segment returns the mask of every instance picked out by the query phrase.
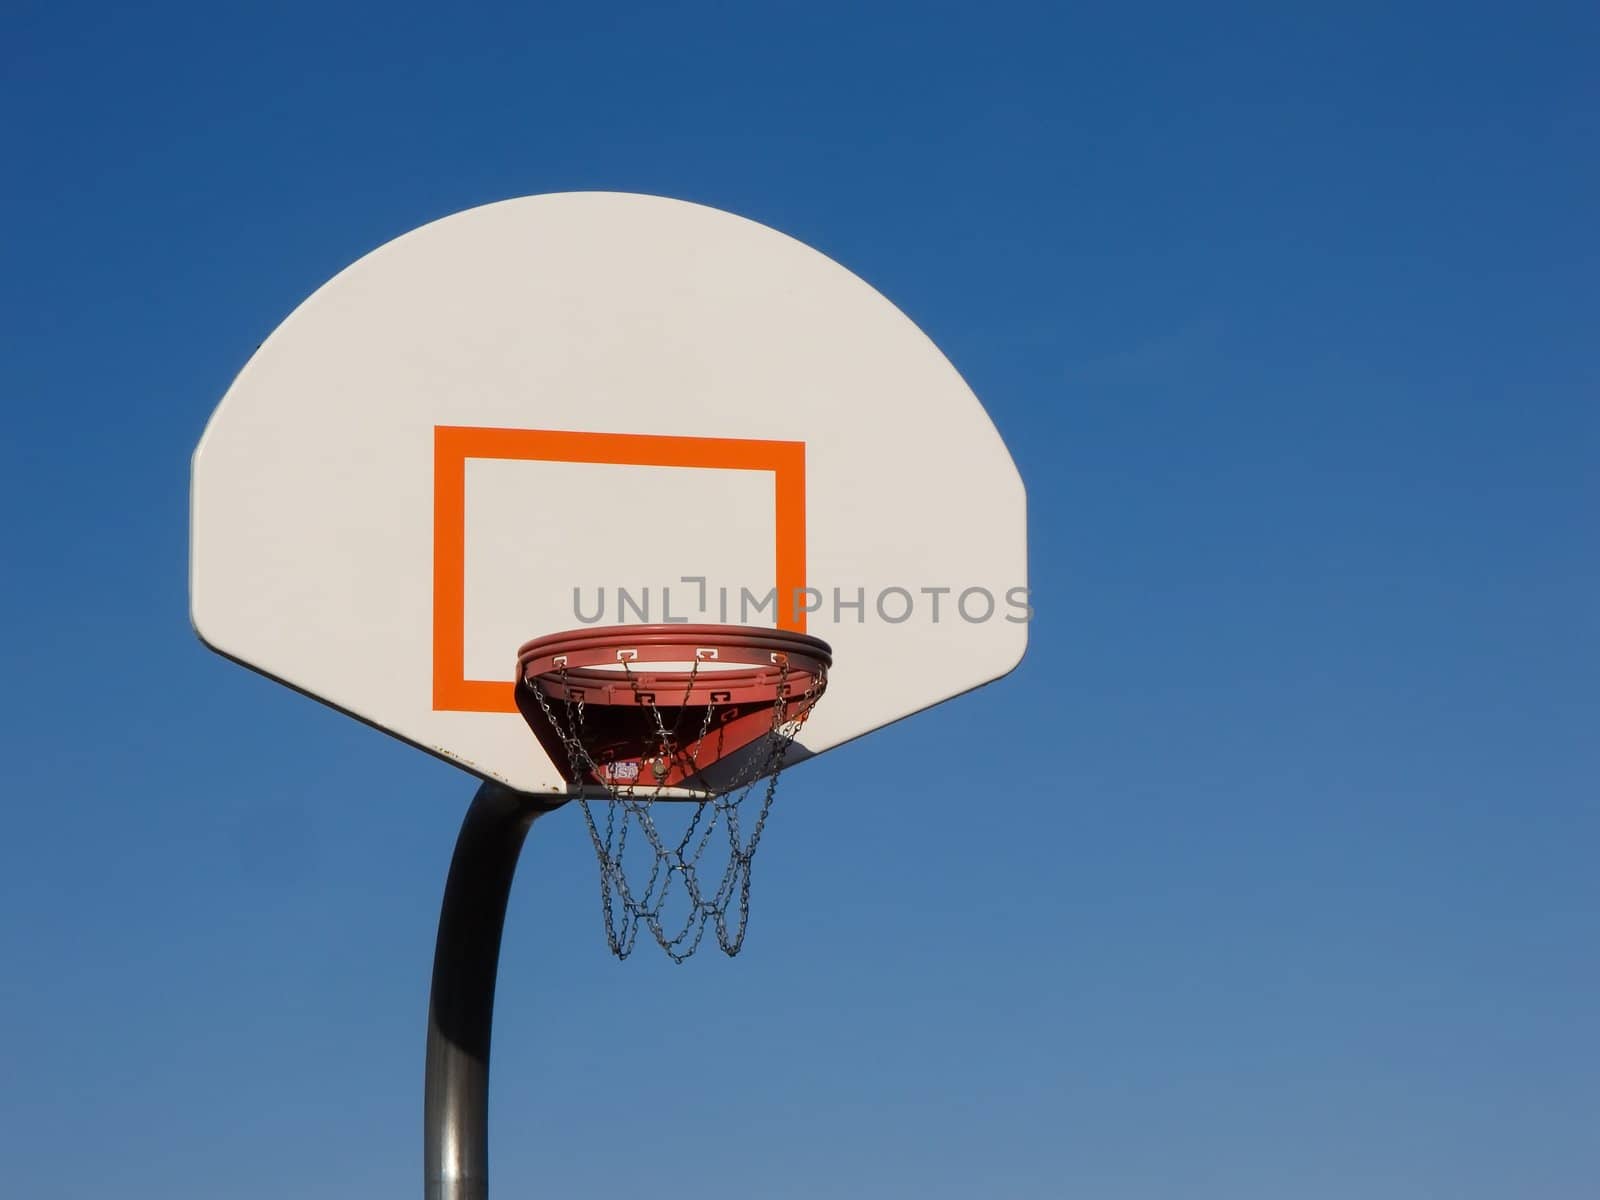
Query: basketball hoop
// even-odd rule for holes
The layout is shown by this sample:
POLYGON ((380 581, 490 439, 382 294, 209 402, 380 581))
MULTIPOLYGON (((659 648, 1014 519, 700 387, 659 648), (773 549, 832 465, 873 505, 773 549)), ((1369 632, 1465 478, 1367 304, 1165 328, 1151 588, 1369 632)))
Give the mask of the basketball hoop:
POLYGON ((564 632, 529 641, 518 652, 517 708, 577 796, 599 860, 606 931, 613 954, 626 959, 642 922, 672 959, 682 962, 697 950, 708 921, 715 924, 719 946, 730 956, 738 953, 747 923, 751 865, 789 750, 826 686, 832 651, 824 641, 804 634, 756 627, 672 624, 605 627, 564 632), (632 827, 644 832, 652 852, 647 878, 630 885, 622 859, 632 827), (683 800, 694 805, 680 838, 663 837, 653 812, 657 800, 683 800), (717 887, 707 890, 700 878, 701 859, 720 825, 729 854, 717 887), (763 778, 767 783, 748 839, 740 833, 740 806, 763 778), (663 917, 676 876, 689 909, 681 922, 663 917), (726 913, 736 891, 740 899, 737 920, 730 923, 726 913), (590 799, 609 805, 597 821, 590 799))
MULTIPOLYGON (((426 1195, 442 1200, 482 1197, 487 1190, 489 1037, 507 901, 523 841, 535 819, 571 801, 582 811, 599 860, 605 929, 613 953, 627 958, 642 926, 679 962, 697 950, 709 924, 726 954, 739 952, 748 919, 751 861, 785 769, 1005 676, 1025 654, 1029 628, 1026 492, 1015 463, 978 397, 914 321, 840 263, 760 223, 678 199, 596 191, 514 198, 434 220, 362 257, 314 292, 244 363, 194 449, 188 517, 190 622, 209 649, 483 779, 462 823, 441 904, 429 1006, 424 1112, 426 1195), (597 622, 666 615, 672 578, 677 612, 789 615, 806 596, 811 631, 848 647, 847 670, 833 674, 830 647, 813 637, 769 629, 675 624, 581 629, 528 643, 509 687, 501 656, 530 635, 569 628, 581 596, 599 602, 597 622), (889 580, 958 583, 959 622, 903 588, 866 589, 889 580), (907 396, 915 396, 915 453, 904 452, 907 396), (1021 615, 996 615, 996 596, 1021 615)), ((947 757, 986 761, 984 742, 950 744, 947 757)))

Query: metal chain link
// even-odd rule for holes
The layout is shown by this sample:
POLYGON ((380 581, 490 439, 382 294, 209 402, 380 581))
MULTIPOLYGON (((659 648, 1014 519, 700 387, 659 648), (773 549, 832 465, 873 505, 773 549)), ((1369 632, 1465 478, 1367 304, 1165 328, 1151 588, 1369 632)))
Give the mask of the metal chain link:
POLYGON ((610 950, 621 960, 631 955, 641 923, 674 962, 685 962, 700 947, 708 922, 714 926, 719 947, 730 957, 739 953, 748 924, 752 860, 769 817, 786 757, 827 681, 824 672, 814 674, 794 717, 789 716, 789 661, 780 655, 778 685, 762 752, 747 755, 736 777, 713 791, 700 774, 699 757, 715 714, 716 701, 708 702, 691 750, 684 747, 677 737, 700 666, 693 663, 672 729, 668 730, 652 693, 644 693, 625 659, 622 664, 636 704, 650 710, 658 751, 650 766, 656 784, 642 795, 634 783, 619 784, 593 758, 583 739, 585 702, 581 689, 575 701, 565 667, 559 669, 565 721, 560 720, 537 680, 523 679, 567 752, 572 778, 598 781, 605 798, 592 797, 585 782, 577 797, 599 863, 603 921, 610 950), (689 766, 683 777, 714 793, 696 802, 683 835, 673 844, 663 837, 654 818, 654 802, 660 798, 674 762, 689 766), (730 852, 716 890, 706 896, 699 877, 700 861, 720 824, 730 852), (624 866, 628 833, 636 827, 649 842, 652 864, 642 888, 630 886, 624 866), (675 878, 681 881, 689 909, 681 924, 670 931, 662 918, 675 878), (740 809, 763 776, 767 781, 748 840, 740 839, 740 809), (607 805, 603 823, 597 820, 591 800, 607 805), (729 926, 728 909, 737 893, 737 919, 729 926))

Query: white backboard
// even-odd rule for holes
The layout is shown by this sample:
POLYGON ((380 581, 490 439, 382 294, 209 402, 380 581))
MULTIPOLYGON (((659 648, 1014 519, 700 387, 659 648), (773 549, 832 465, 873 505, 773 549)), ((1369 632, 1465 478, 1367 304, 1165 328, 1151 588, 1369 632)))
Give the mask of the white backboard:
POLYGON ((195 629, 211 648, 481 775, 533 793, 569 791, 511 703, 516 651, 528 638, 588 624, 674 620, 799 627, 832 643, 836 665, 799 744, 815 754, 1006 674, 1021 659, 1027 640, 1025 496, 1015 465, 979 402, 940 351, 882 295, 825 256, 770 228, 707 207, 639 194, 575 193, 522 198, 467 211, 419 228, 362 258, 309 297, 263 344, 225 395, 197 447, 192 470, 191 606, 195 629))

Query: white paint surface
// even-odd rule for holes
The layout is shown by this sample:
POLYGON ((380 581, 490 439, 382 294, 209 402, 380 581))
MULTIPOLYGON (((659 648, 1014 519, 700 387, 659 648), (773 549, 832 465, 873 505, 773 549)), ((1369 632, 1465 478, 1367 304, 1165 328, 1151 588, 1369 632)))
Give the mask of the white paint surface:
MULTIPOLYGON (((1025 494, 1011 458, 975 396, 929 340, 883 296, 826 257, 769 228, 712 209, 654 197, 580 192, 518 199, 468 211, 425 226, 367 255, 315 293, 261 346, 225 396, 194 454, 190 598, 195 629, 211 647, 482 775, 534 793, 566 790, 519 716, 432 710, 433 427, 451 425, 803 441, 807 447, 808 583, 830 598, 808 623, 836 652, 829 690, 805 729, 804 747, 817 753, 1007 673, 1023 655, 1027 626, 1007 621, 1006 592, 1026 585, 1025 494), (918 593, 912 619, 891 625, 874 612, 876 594, 892 586, 918 593), (966 622, 955 610, 956 592, 985 587, 1000 605, 990 621, 966 622), (865 621, 831 611, 833 589, 867 593, 865 621), (936 624, 924 588, 949 587, 936 624)), ((520 642, 575 625, 570 587, 673 589, 674 616, 717 621, 715 585, 771 587, 774 519, 770 478, 757 472, 476 460, 467 467, 466 673, 509 679, 520 642), (695 612, 685 574, 711 578, 711 612, 695 612)))

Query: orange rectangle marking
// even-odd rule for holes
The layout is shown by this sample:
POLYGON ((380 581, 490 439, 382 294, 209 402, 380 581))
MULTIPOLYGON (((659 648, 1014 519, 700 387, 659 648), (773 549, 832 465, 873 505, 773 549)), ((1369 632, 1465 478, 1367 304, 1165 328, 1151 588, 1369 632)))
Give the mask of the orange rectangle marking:
MULTIPOLYGON (((516 713, 513 682, 465 679, 465 608, 466 462, 473 458, 709 469, 770 471, 774 480, 775 520, 774 574, 778 598, 778 628, 804 633, 807 615, 793 602, 806 585, 805 443, 787 441, 454 426, 436 426, 434 444, 433 707, 436 711, 516 713)), ((528 637, 554 631, 533 630, 528 637)), ((507 647, 508 662, 516 648, 507 647)))

